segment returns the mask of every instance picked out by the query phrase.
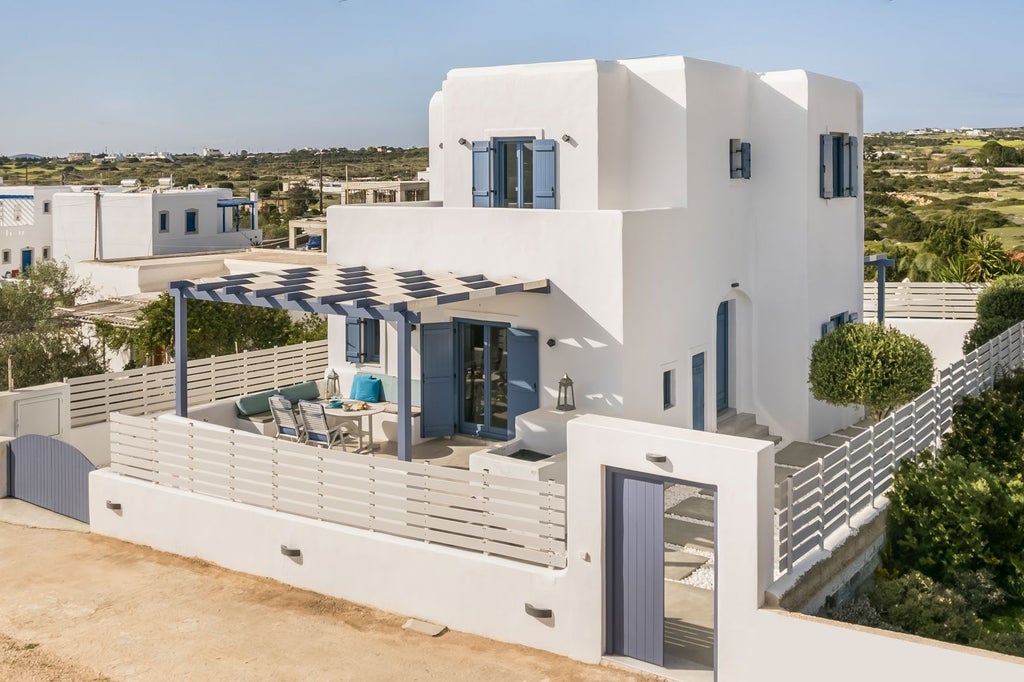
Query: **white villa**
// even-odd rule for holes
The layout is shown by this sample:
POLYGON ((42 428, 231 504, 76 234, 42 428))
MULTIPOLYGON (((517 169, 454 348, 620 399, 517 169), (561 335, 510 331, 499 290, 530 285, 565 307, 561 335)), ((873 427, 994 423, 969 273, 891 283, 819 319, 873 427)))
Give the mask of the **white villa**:
POLYGON ((0 184, 0 273, 5 277, 13 276, 31 267, 34 262, 50 258, 52 249, 53 197, 56 193, 71 190, 69 186, 15 186, 0 184))
MULTIPOLYGON (((110 467, 85 471, 79 502, 93 531, 467 631, 596 663, 605 658, 679 680, 858 680, 901 668, 928 679, 1020 680, 1021 660, 796 614, 779 608, 799 587, 815 599, 856 566, 834 550, 879 518, 894 464, 941 439, 956 400, 990 380, 997 368, 1024 364, 1024 332, 1021 325, 940 373, 936 387, 874 426, 853 427, 860 414, 814 402, 806 385, 811 344, 840 325, 864 318, 861 174, 862 95, 853 83, 797 70, 763 74, 679 56, 614 61, 584 61, 452 70, 429 103, 430 202, 339 206, 328 209, 327 261, 270 269, 236 264, 216 276, 186 268, 169 287, 175 302, 175 366, 76 379, 52 389, 61 414, 48 436, 68 425, 110 431, 110 467), (190 299, 330 315, 328 341, 188 361, 188 308, 190 299), (780 444, 805 446, 803 462, 780 463, 780 444), (832 570, 811 587, 799 584, 809 567, 832 570)), ((129 248, 157 250, 159 215, 168 211, 168 250, 190 243, 179 222, 198 199, 169 194, 103 196, 102 223, 129 211, 155 226, 129 248)), ((8 446, 10 461, 30 457, 31 440, 8 446)), ((95 243, 77 238, 58 249, 80 255, 95 243)), ((75 203, 79 223, 91 225, 96 213, 75 203)), ((119 246, 101 236, 102 257, 113 258, 119 246)), ((59 203, 92 197, 60 194, 59 203)), ((14 476, 10 488, 34 483, 14 476)))
POLYGON ((54 215, 52 226, 53 257, 75 265, 83 261, 130 258, 246 248, 261 241, 262 234, 258 227, 254 199, 235 199, 230 189, 183 189, 162 187, 151 189, 86 190, 57 192, 52 198, 54 215), (242 221, 240 211, 249 208, 249 216, 242 221))

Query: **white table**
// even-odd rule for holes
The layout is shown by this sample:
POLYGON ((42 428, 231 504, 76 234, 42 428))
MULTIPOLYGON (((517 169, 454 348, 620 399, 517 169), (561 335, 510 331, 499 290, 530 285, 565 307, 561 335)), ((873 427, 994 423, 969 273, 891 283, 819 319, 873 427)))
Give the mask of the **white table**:
MULTIPOLYGON (((325 414, 329 417, 340 419, 360 419, 360 430, 363 431, 362 422, 364 418, 367 420, 367 427, 366 431, 369 436, 369 445, 368 452, 372 452, 375 448, 373 440, 373 425, 372 420, 373 416, 384 411, 387 405, 383 403, 367 403, 368 408, 363 410, 347 410, 343 408, 332 408, 325 401, 324 406, 325 414)), ((362 448, 362 434, 360 434, 359 441, 360 451, 362 448)))

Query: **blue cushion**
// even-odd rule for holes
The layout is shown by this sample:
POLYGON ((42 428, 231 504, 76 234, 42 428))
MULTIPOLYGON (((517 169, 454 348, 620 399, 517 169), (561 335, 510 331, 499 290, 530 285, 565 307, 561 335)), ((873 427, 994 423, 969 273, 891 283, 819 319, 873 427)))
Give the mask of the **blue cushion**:
POLYGON ((293 403, 303 400, 316 400, 319 396, 319 390, 315 381, 310 381, 286 387, 280 389, 280 394, 293 403))
POLYGON ((369 375, 361 374, 356 374, 353 380, 350 398, 356 400, 375 403, 380 401, 381 387, 381 383, 380 379, 369 375))
POLYGON ((241 397, 236 400, 236 410, 240 416, 250 416, 270 411, 269 398, 277 392, 273 390, 270 390, 241 397))

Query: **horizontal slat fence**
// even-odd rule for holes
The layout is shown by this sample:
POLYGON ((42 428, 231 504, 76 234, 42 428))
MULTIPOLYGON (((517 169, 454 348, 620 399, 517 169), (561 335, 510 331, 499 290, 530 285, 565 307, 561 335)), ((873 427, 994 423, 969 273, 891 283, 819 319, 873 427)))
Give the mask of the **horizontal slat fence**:
MULTIPOLYGON (((942 319, 976 319, 976 302, 978 294, 986 285, 974 283, 911 282, 885 282, 885 317, 901 318, 942 319)), ((864 317, 869 320, 877 317, 878 290, 876 282, 864 282, 864 317)))
POLYGON ((1024 366, 1024 323, 1019 323, 942 371, 933 387, 877 423, 855 435, 841 445, 780 483, 782 508, 777 511, 778 537, 778 575, 788 573, 812 552, 824 548, 828 536, 844 527, 854 527, 854 516, 878 505, 880 497, 890 490, 896 465, 926 448, 938 448, 943 433, 950 428, 954 406, 966 395, 974 396, 991 387, 996 379, 1005 372, 1024 366))
MULTIPOLYGON (((194 360, 188 362, 188 391, 190 404, 197 404, 322 378, 327 365, 327 340, 322 340, 274 348, 194 360)), ((71 426, 76 427, 105 421, 112 412, 136 415, 174 409, 175 381, 173 364, 68 379, 71 395, 71 426)))
POLYGON ((329 522, 558 568, 566 567, 565 485, 553 482, 537 482, 420 463, 409 463, 288 442, 193 421, 134 417, 116 413, 111 415, 111 471, 159 485, 329 522))

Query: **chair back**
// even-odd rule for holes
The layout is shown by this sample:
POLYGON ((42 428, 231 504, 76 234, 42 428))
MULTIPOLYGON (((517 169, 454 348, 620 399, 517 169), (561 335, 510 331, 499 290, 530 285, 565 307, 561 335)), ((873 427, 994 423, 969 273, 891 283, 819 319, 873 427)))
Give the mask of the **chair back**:
POLYGON ((299 400, 299 408, 300 416, 304 425, 308 442, 331 444, 332 436, 323 405, 318 402, 299 400))
POLYGON ((272 415, 278 430, 279 435, 283 435, 289 437, 297 439, 300 437, 302 429, 296 418, 291 402, 285 397, 278 395, 274 395, 269 398, 269 403, 272 415))

